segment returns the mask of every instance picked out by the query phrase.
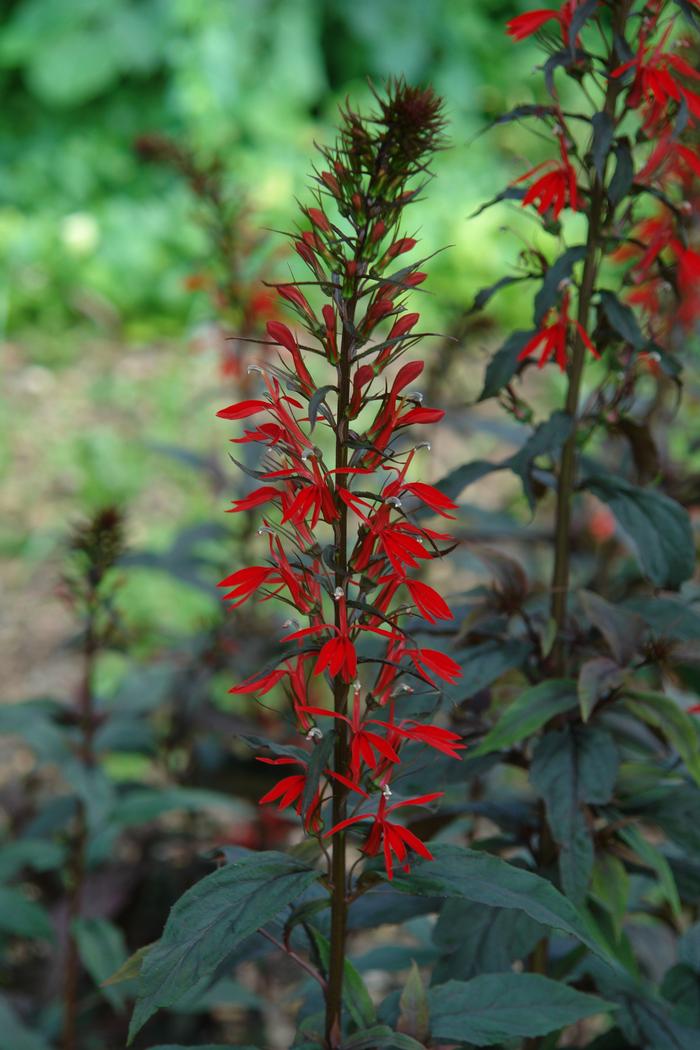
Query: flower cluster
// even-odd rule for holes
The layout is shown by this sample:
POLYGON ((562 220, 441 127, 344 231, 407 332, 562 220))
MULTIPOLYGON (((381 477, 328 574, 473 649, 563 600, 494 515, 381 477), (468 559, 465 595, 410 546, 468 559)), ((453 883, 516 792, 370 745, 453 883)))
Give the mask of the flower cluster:
POLYGON ((430 858, 429 850, 407 827, 389 818, 406 807, 430 804, 440 793, 389 802, 407 743, 422 745, 457 758, 463 746, 457 733, 409 717, 400 709, 415 691, 431 692, 460 677, 460 667, 449 655, 418 643, 408 629, 418 619, 430 624, 453 617, 441 594, 413 574, 450 550, 451 536, 421 523, 424 513, 448 519, 456 505, 435 487, 413 478, 416 457, 427 445, 413 445, 412 429, 440 421, 444 412, 422 405, 422 395, 412 387, 423 370, 423 362, 398 363, 417 340, 418 313, 407 312, 407 296, 426 279, 418 264, 403 261, 417 242, 400 231, 401 216, 428 176, 427 159, 441 141, 441 104, 431 90, 414 89, 401 82, 392 84, 373 118, 366 120, 347 108, 335 147, 321 150, 323 165, 315 177, 315 204, 304 209, 304 220, 292 246, 309 271, 309 279, 275 286, 278 296, 297 315, 295 328, 274 319, 266 328, 279 360, 259 368, 262 395, 224 408, 217 415, 245 426, 235 443, 262 445, 262 469, 253 471, 258 484, 247 496, 233 501, 232 512, 259 511, 268 554, 264 563, 236 571, 221 582, 227 600, 238 606, 252 597, 281 600, 309 621, 307 627, 287 620, 281 657, 276 666, 232 688, 232 693, 261 696, 281 687, 288 698, 298 732, 316 749, 333 737, 334 750, 320 771, 309 750, 264 761, 295 768, 260 800, 296 809, 310 833, 336 838, 350 827, 370 825, 362 848, 367 856, 382 852, 389 878, 395 860, 407 870, 409 850, 430 858), (311 691, 325 679, 332 705, 317 704, 311 691), (324 804, 333 795, 333 826, 323 825, 324 804))
MULTIPOLYGON (((538 33, 550 52, 548 84, 554 105, 529 108, 549 125, 560 154, 532 168, 514 182, 523 208, 534 208, 552 231, 565 211, 584 211, 590 221, 595 212, 595 235, 607 231, 604 248, 612 262, 627 265, 628 302, 643 311, 651 341, 668 345, 671 327, 679 322, 687 331, 700 317, 699 279, 700 253, 691 242, 698 206, 697 180, 700 173, 700 157, 693 139, 700 112, 699 73, 694 64, 678 52, 689 45, 679 30, 682 5, 663 0, 647 4, 640 17, 625 21, 625 39, 619 34, 606 55, 586 51, 580 39, 589 21, 598 20, 606 7, 624 22, 632 4, 591 3, 569 0, 558 8, 545 8, 521 14, 508 23, 508 33, 517 42, 538 33), (560 67, 576 78, 589 75, 591 112, 574 114, 563 110, 552 73, 560 67), (631 112, 638 114, 637 142, 647 154, 641 167, 636 172, 628 128, 620 128, 631 112), (621 204, 634 187, 633 199, 621 204)), ((565 275, 556 291, 557 296, 520 354, 519 361, 539 351, 539 368, 553 358, 562 370, 567 370, 576 343, 597 357, 605 340, 587 329, 590 319, 580 308, 572 315, 572 297, 576 282, 565 275)))

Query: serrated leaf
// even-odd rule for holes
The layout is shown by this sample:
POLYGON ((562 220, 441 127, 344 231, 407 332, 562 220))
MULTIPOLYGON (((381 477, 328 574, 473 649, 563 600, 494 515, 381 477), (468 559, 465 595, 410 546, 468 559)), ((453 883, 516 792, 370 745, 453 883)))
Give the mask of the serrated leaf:
POLYGON ((585 479, 584 487, 608 506, 633 546, 641 571, 658 587, 677 589, 694 574, 695 563, 695 551, 692 531, 688 514, 682 506, 657 490, 638 488, 620 478, 610 475, 594 474, 585 479))
POLYGON ((533 873, 508 863, 495 856, 455 845, 438 843, 431 845, 434 861, 416 861, 412 866, 410 874, 395 872, 392 884, 397 891, 430 897, 468 900, 494 907, 522 910, 538 923, 564 931, 586 944, 593 952, 607 957, 584 918, 570 901, 561 894, 551 883, 533 873))
POLYGON ((661 693, 629 690, 624 701, 627 708, 640 719, 660 730, 682 758, 691 776, 700 786, 700 743, 696 722, 669 697, 661 693))
POLYGON ((197 982, 209 979, 235 946, 274 918, 318 879, 318 872, 284 854, 271 851, 251 854, 210 874, 185 893, 171 910, 161 938, 144 958, 140 976, 138 996, 129 1031, 130 1041, 159 1007, 167 1007, 192 990, 197 982))
POLYGON ((562 885, 568 897, 580 905, 585 900, 594 859, 594 849, 584 807, 588 804, 605 804, 612 797, 619 764, 619 755, 612 736, 605 730, 596 727, 568 726, 563 729, 549 732, 539 742, 534 753, 530 773, 530 781, 544 800, 549 824, 554 838, 559 848, 559 867, 562 885))
POLYGON ((541 683, 526 690, 506 709, 497 723, 476 749, 470 750, 470 757, 475 757, 508 747, 526 739, 552 718, 576 707, 578 703, 575 681, 568 679, 555 679, 541 683))
POLYGON ((587 1017, 607 1012, 615 1007, 599 998, 579 992, 564 984, 536 974, 507 973, 494 975, 482 975, 466 982, 451 981, 430 990, 431 1023, 433 1039, 471 1043, 481 1046, 488 1046, 516 1038, 540 1036, 575 1023, 587 1017))

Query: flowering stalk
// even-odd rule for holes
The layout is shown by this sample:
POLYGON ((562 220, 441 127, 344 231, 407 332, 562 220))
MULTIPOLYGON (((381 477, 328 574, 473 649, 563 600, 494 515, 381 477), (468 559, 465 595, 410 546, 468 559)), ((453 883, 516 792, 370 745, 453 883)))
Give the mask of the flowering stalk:
MULTIPOLYGON (((78 732, 76 759, 89 775, 95 769, 96 759, 93 741, 99 717, 95 707, 95 673, 97 660, 101 651, 109 642, 117 625, 112 598, 114 566, 123 551, 123 522, 120 514, 114 507, 99 511, 88 523, 76 528, 71 539, 71 563, 63 579, 65 597, 82 621, 82 671, 74 719, 78 732)), ((67 950, 64 968, 64 1008, 62 1042, 63 1050, 77 1050, 79 1000, 80 961, 74 928, 82 913, 89 831, 86 806, 82 799, 78 799, 74 827, 70 845, 67 950)))
MULTIPOLYGON (((558 473, 554 560, 551 590, 551 613, 555 638, 551 661, 557 675, 566 672, 566 633, 571 537, 571 503, 578 484, 576 460, 582 434, 580 404, 583 375, 588 354, 598 358, 610 340, 610 327, 628 339, 628 350, 640 350, 645 337, 629 346, 631 329, 608 292, 599 285, 613 263, 634 257, 637 269, 628 276, 640 286, 628 300, 653 309, 646 319, 651 343, 660 335, 652 313, 658 306, 658 287, 670 278, 691 316, 696 296, 683 291, 694 283, 682 275, 700 270, 695 263, 699 257, 686 246, 681 211, 667 190, 669 183, 691 181, 700 170, 697 154, 676 141, 687 124, 700 118, 700 96, 694 88, 699 73, 677 53, 677 22, 682 13, 693 21, 692 5, 663 0, 643 4, 630 0, 601 0, 597 3, 569 0, 558 9, 543 9, 525 13, 509 21, 508 31, 516 42, 537 33, 548 53, 548 86, 554 104, 533 114, 548 122, 558 141, 559 160, 534 167, 513 185, 536 178, 522 196, 522 206, 535 206, 549 232, 557 232, 560 215, 568 209, 585 213, 587 230, 580 281, 574 281, 571 264, 557 289, 559 302, 550 308, 556 319, 550 325, 542 324, 519 353, 522 361, 543 345, 540 368, 553 354, 560 368, 567 373, 565 409, 573 424, 561 450, 558 473), (585 112, 563 112, 552 71, 559 67, 576 80, 587 103, 585 112), (621 133, 621 124, 635 109, 640 115, 637 140, 646 150, 645 162, 637 172, 628 136, 621 133), (647 218, 636 236, 633 217, 641 199, 659 199, 662 217, 650 226, 647 218), (596 46, 589 52, 582 35, 590 23, 596 26, 596 46), (583 121, 591 127, 589 146, 583 151, 579 130, 583 121), (576 321, 568 318, 572 285, 577 291, 576 321), (594 305, 597 309, 598 326, 592 327, 594 305)), ((630 361, 619 389, 630 392, 630 361)), ((587 439, 595 428, 588 425, 587 439)), ((600 406, 602 397, 592 399, 600 406)))
POLYGON ((365 833, 361 847, 365 858, 382 853, 388 879, 396 862, 408 872, 410 851, 429 859, 431 851, 393 815, 436 800, 440 792, 388 804, 402 759, 401 750, 409 740, 457 757, 463 744, 455 732, 405 717, 400 706, 416 687, 429 693, 460 676, 460 667, 447 654, 419 645, 404 622, 417 615, 429 623, 453 617, 440 594, 410 573, 447 552, 451 536, 418 523, 414 512, 421 507, 447 518, 455 505, 433 486, 409 478, 418 448, 411 446, 408 428, 438 422, 444 412, 422 406, 422 397, 410 388, 423 371, 422 361, 395 366, 417 339, 418 314, 406 312, 407 293, 426 279, 418 264, 400 260, 417 243, 399 230, 404 208, 417 197, 428 176, 427 161, 439 144, 442 127, 440 103, 431 90, 415 89, 400 82, 390 84, 375 116, 366 119, 346 108, 335 147, 322 149, 323 169, 316 173, 316 206, 304 208, 305 226, 291 238, 312 279, 276 286, 309 338, 303 345, 288 325, 270 321, 267 332, 280 350, 280 363, 260 369, 265 395, 227 407, 217 414, 228 420, 262 419, 234 442, 261 444, 265 450, 262 470, 252 472, 261 486, 233 505, 234 512, 266 507, 260 532, 268 538, 268 563, 238 571, 222 581, 228 599, 239 605, 257 592, 264 601, 274 596, 308 618, 309 624, 286 635, 288 647, 276 666, 230 690, 260 696, 281 685, 287 694, 298 732, 310 742, 310 757, 272 759, 297 769, 261 800, 294 807, 326 856, 325 838, 332 840, 328 877, 331 910, 329 966, 326 981, 326 1045, 336 1047, 342 1037, 342 999, 348 902, 359 891, 346 865, 346 837, 351 828, 365 833), (328 684, 332 707, 315 701, 321 676, 328 684), (316 374, 331 367, 330 380, 317 383, 316 374))

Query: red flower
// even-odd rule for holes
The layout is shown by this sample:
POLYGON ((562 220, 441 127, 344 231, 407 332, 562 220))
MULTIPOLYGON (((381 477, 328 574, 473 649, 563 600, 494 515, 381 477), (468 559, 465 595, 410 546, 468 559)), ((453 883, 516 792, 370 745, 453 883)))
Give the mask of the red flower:
POLYGON ((644 107, 644 126, 647 131, 651 130, 663 120, 669 102, 685 102, 692 116, 700 119, 700 96, 678 81, 678 76, 690 79, 700 79, 700 73, 677 55, 662 50, 667 41, 672 27, 668 26, 658 44, 651 49, 646 47, 646 33, 641 33, 637 56, 617 67, 611 74, 618 78, 632 68, 636 72, 626 102, 630 108, 644 107))
MULTIPOLYGON (((398 809, 407 806, 421 806, 440 798, 445 793, 439 792, 397 802, 387 807, 387 797, 382 793, 376 814, 359 814, 342 821, 329 830, 324 837, 328 837, 353 825, 370 820, 374 823, 362 850, 369 856, 376 855, 382 848, 388 880, 393 878, 393 856, 398 861, 404 872, 409 873, 408 850, 411 849, 425 859, 432 860, 433 856, 423 842, 410 830, 399 824, 388 822, 387 816, 398 809)), ((348 784, 366 798, 371 797, 354 785, 348 784)))
POLYGON ((563 43, 569 45, 569 30, 574 13, 583 0, 566 0, 560 10, 552 9, 540 9, 524 13, 511 19, 507 24, 507 33, 516 41, 520 41, 530 36, 536 32, 549 21, 554 20, 559 22, 561 30, 563 43))
POLYGON ((551 324, 545 325, 527 342, 518 356, 518 360, 522 360, 534 353, 542 346, 542 350, 537 367, 542 368, 553 355, 562 372, 566 370, 568 360, 567 349, 569 338, 569 329, 573 325, 583 341, 585 345, 596 358, 600 356, 583 328, 578 321, 573 321, 569 315, 569 293, 564 293, 557 317, 551 324))
POLYGON ((536 203, 538 214, 543 215, 552 207, 553 217, 556 221, 561 212, 567 205, 574 211, 578 210, 579 201, 577 188, 576 173, 569 160, 563 134, 559 134, 561 162, 550 160, 535 166, 515 181, 514 185, 529 179, 538 172, 547 169, 527 190, 522 201, 523 207, 536 203))
POLYGON ((323 717, 331 717, 344 722, 351 728, 351 756, 350 769, 353 776, 358 780, 363 762, 371 770, 376 770, 381 759, 395 764, 400 761, 398 753, 391 744, 374 731, 368 729, 361 719, 360 689, 356 687, 353 692, 352 718, 328 709, 311 706, 304 708, 306 712, 323 717))
MULTIPOLYGON (((279 781, 273 788, 260 798, 259 803, 261 805, 277 801, 279 810, 293 806, 297 814, 301 815, 306 782, 306 763, 302 760, 289 757, 270 758, 258 757, 258 761, 272 765, 300 765, 305 769, 303 773, 290 775, 279 781)), ((304 828, 316 830, 320 827, 320 793, 317 789, 313 797, 304 821, 304 828)))

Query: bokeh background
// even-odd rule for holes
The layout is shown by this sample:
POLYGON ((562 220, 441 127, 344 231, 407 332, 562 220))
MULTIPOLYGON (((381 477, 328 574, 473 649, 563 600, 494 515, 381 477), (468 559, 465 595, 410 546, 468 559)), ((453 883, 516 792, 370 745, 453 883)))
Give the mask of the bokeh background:
MULTIPOLYGON (((337 106, 348 96, 357 107, 371 103, 367 77, 378 85, 391 74, 433 83, 446 99, 451 146, 436 162, 437 178, 412 216, 426 255, 450 245, 430 262, 430 293, 421 303, 432 331, 450 330, 479 287, 499 277, 521 246, 497 209, 470 223, 467 216, 516 170, 522 154, 538 157, 539 144, 516 127, 481 135, 486 120, 532 94, 528 79, 536 53, 507 40, 503 23, 518 7, 509 0, 250 0, 24 0, 6 0, 0 37, 4 114, 0 145, 0 251, 5 271, 0 290, 0 339, 3 379, 0 395, 0 464, 2 484, 0 657, 5 668, 3 689, 15 694, 43 685, 46 661, 63 628, 51 595, 48 562, 74 516, 110 501, 127 510, 131 542, 165 550, 183 526, 219 516, 223 504, 207 485, 207 472, 153 447, 177 445, 208 460, 225 458, 225 436, 212 415, 225 396, 219 313, 195 279, 211 262, 212 244, 198 221, 196 201, 186 183, 169 169, 143 163, 133 146, 139 135, 164 132, 205 159, 221 158, 230 195, 244 198, 249 229, 288 229, 295 215, 295 197, 305 195, 314 142, 330 139, 337 106)), ((207 613, 210 598, 152 576, 144 583, 132 578, 131 613, 176 629, 207 613)), ((281 238, 272 234, 260 250, 273 260, 271 273, 287 272, 281 238)), ((530 309, 516 294, 500 310, 501 323, 530 309)), ((472 394, 485 356, 478 339, 471 344, 472 394)), ((245 263, 252 276, 260 265, 257 256, 245 263)), ((51 677, 61 673, 53 655, 51 677)))

